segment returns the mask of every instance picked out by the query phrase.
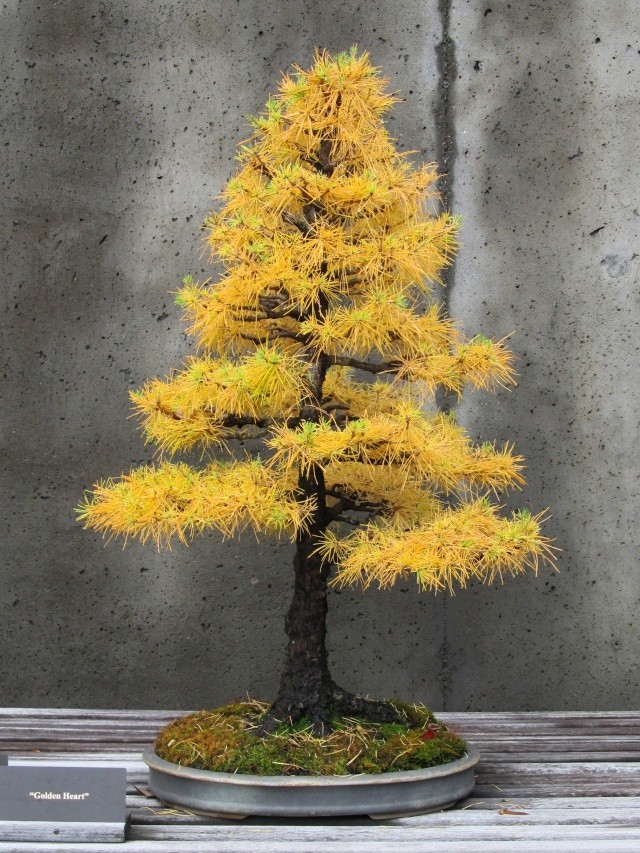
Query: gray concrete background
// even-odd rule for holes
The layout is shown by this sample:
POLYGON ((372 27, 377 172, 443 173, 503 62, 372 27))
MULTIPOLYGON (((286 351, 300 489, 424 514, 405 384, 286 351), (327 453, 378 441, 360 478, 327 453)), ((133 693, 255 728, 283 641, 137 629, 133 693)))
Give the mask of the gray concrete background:
POLYGON ((314 47, 367 49, 406 99, 389 123, 400 144, 448 168, 447 198, 464 218, 463 247, 451 279, 450 307, 465 329, 497 337, 513 331, 520 385, 508 395, 467 394, 458 407, 460 419, 477 437, 513 440, 527 459, 529 486, 511 502, 552 512, 548 530, 562 548, 559 570, 437 599, 400 586, 389 592, 344 592, 331 595, 330 640, 335 674, 347 687, 380 696, 397 696, 449 709, 627 709, 639 705, 638 565, 638 223, 638 98, 640 43, 636 0, 546 2, 451 1, 346 3, 166 2, 111 0, 9 0, 0 8, 2 103, 2 407, 3 489, 0 580, 0 705, 181 708, 217 704, 248 691, 257 697, 273 695, 284 645, 283 618, 290 595, 290 547, 246 539, 221 543, 213 535, 166 553, 133 544, 124 550, 80 529, 72 511, 87 486, 151 456, 128 417, 128 390, 179 365, 190 349, 170 293, 185 273, 202 274, 200 224, 232 170, 236 143, 247 136, 246 114, 258 112, 290 63, 309 64, 314 47))

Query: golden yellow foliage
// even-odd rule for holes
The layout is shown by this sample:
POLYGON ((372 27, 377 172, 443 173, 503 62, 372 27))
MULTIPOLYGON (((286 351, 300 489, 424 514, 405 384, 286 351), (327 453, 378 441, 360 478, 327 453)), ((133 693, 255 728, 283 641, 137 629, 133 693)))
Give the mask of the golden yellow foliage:
POLYGON ((296 428, 281 426, 274 427, 274 438, 268 443, 275 450, 271 464, 285 470, 299 469, 306 473, 315 465, 322 469, 337 462, 357 461, 406 472, 422 482, 450 492, 466 480, 472 485, 502 489, 525 482, 521 476, 522 458, 513 455, 507 446, 499 451, 492 446, 473 448, 463 429, 446 416, 438 413, 430 417, 422 410, 402 401, 394 405, 392 411, 350 421, 340 429, 332 421, 306 422, 296 428))
POLYGON ((398 466, 383 466, 362 462, 349 461, 329 464, 325 470, 324 475, 328 494, 338 502, 345 497, 354 501, 360 505, 378 506, 389 522, 398 528, 421 521, 426 522, 438 511, 442 508, 442 504, 431 491, 425 489, 423 481, 409 475, 398 466))
POLYGON ((498 508, 485 499, 480 499, 453 509, 447 508, 432 516, 427 523, 400 530, 388 524, 368 524, 340 541, 332 534, 327 535, 319 548, 339 565, 334 583, 341 586, 357 583, 366 588, 374 582, 384 589, 413 574, 421 589, 453 591, 456 584, 464 588, 471 579, 489 584, 506 574, 516 575, 530 569, 537 573, 539 560, 553 560, 553 550, 548 539, 540 533, 541 517, 534 517, 523 511, 515 513, 508 519, 498 515, 498 508))
POLYGON ((222 445, 226 439, 234 436, 238 423, 248 425, 278 416, 287 416, 298 411, 309 392, 306 382, 307 364, 274 345, 267 344, 254 348, 253 353, 235 362, 211 357, 191 358, 183 371, 176 373, 166 381, 152 380, 131 396, 148 440, 156 443, 160 449, 172 453, 191 449, 195 445, 222 445))
POLYGON ((131 397, 147 438, 168 454, 199 448, 231 451, 234 439, 264 434, 265 462, 207 462, 202 469, 165 462, 96 485, 79 511, 84 524, 97 530, 165 542, 175 536, 182 541, 211 526, 227 536, 246 527, 301 536, 324 531, 316 544, 326 559, 336 564, 336 582, 388 585, 412 572, 421 588, 438 589, 536 568, 540 558, 551 559, 552 549, 540 530, 540 518, 521 513, 505 519, 483 494, 523 485, 523 461, 510 446, 474 445, 452 418, 433 411, 433 394, 440 388, 461 394, 465 387, 492 389, 514 383, 513 359, 503 340, 495 342, 481 335, 466 339, 434 301, 434 294, 458 247, 459 220, 448 212, 437 212, 434 165, 414 166, 408 153, 398 152, 383 123, 384 116, 397 100, 367 55, 354 50, 343 54, 317 53, 312 68, 286 75, 262 115, 252 120, 253 136, 238 149, 239 168, 223 190, 220 209, 205 221, 206 245, 222 271, 217 282, 185 278, 176 300, 201 351, 165 380, 153 379, 131 397), (332 524, 346 517, 359 527, 342 539, 332 524))
POLYGON ((413 403, 415 408, 421 408, 426 399, 420 395, 415 383, 411 388, 406 382, 401 385, 386 381, 358 382, 353 378, 354 370, 342 367, 333 367, 327 373, 323 388, 323 405, 325 410, 339 416, 341 412, 346 416, 357 419, 378 413, 391 413, 399 403, 404 401, 413 403))
POLYGON ((79 517, 86 526, 106 533, 138 538, 144 542, 150 538, 158 545, 169 544, 173 536, 183 542, 212 527, 228 537, 250 526, 256 531, 285 532, 292 538, 305 526, 314 508, 314 500, 297 496, 277 474, 257 460, 246 463, 212 463, 199 472, 184 463, 168 463, 138 468, 118 479, 96 484, 91 495, 80 508, 79 517))
POLYGON ((452 337, 450 346, 437 349, 429 343, 420 350, 419 344, 414 352, 400 358, 400 367, 396 373, 397 378, 412 382, 423 382, 432 393, 439 387, 461 394, 466 383, 477 388, 494 390, 496 386, 506 387, 515 384, 515 373, 512 354, 507 350, 502 341, 494 342, 482 336, 478 336, 469 341, 465 341, 459 336, 452 337))

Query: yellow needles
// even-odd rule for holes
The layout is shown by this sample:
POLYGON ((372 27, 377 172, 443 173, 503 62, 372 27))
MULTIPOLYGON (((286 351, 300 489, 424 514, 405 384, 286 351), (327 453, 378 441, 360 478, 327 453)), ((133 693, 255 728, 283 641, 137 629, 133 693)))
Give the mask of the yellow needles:
POLYGON ((458 246, 459 218, 437 209, 436 174, 433 165, 414 166, 408 154, 397 150, 382 119, 397 100, 366 54, 354 50, 333 57, 321 51, 308 71, 297 68, 283 80, 261 116, 252 119, 253 135, 239 147, 237 171, 224 188, 220 208, 206 219, 205 243, 220 272, 217 281, 185 278, 177 297, 199 351, 165 380, 151 380, 131 397, 146 437, 161 451, 158 463, 96 485, 78 512, 86 526, 108 533, 164 543, 175 537, 183 541, 211 527, 228 536, 245 528, 313 539, 312 548, 334 567, 334 582, 388 585, 412 573, 419 587, 438 591, 536 568, 540 559, 552 560, 552 548, 540 529, 541 517, 522 512, 504 518, 489 496, 523 484, 523 460, 510 445, 474 444, 453 417, 435 411, 434 394, 439 388, 461 394, 468 388, 487 389, 514 384, 513 359, 503 340, 495 342, 480 334, 466 339, 437 303, 443 269, 451 262, 458 246), (163 458, 196 448, 204 452, 200 467, 163 458), (259 460, 252 457, 240 442, 262 440, 259 460), (223 464, 215 455, 222 452, 236 458, 223 464))

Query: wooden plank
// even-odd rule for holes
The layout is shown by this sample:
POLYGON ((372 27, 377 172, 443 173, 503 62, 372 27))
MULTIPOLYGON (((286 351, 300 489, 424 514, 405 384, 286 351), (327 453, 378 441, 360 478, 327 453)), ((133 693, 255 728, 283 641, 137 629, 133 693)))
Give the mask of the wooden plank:
POLYGON ((638 711, 634 709, 627 711, 622 710, 610 711, 448 711, 436 711, 437 715, 445 721, 472 721, 485 726, 507 726, 536 718, 544 725, 559 723, 582 726, 596 720, 623 721, 628 720, 637 723, 638 719, 638 711))
MULTIPOLYGON (((635 712, 439 712, 438 717, 448 724, 464 728, 467 732, 503 734, 510 737, 513 733, 522 732, 546 733, 579 731, 585 733, 593 731, 601 735, 640 731, 640 713, 635 712)), ((125 731, 145 733, 178 717, 190 713, 190 710, 130 710, 126 711, 83 709, 16 709, 0 709, 0 731, 15 729, 18 733, 29 727, 47 725, 47 731, 65 731, 93 726, 106 728, 110 726, 125 731)))
POLYGON ((9 766, 39 766, 107 768, 125 768, 127 775, 127 781, 129 785, 137 784, 148 785, 148 767, 141 759, 141 755, 138 751, 131 753, 102 752, 86 753, 45 753, 30 755, 22 755, 17 758, 10 756, 9 766))
POLYGON ((184 712, 178 711, 136 711, 65 709, 0 709, 0 749, 5 744, 39 741, 43 744, 59 742, 89 742, 99 740, 112 743, 147 743, 155 737, 159 729, 184 712))
POLYGON ((7 707, 9 708, 0 708, 0 722, 3 718, 12 719, 39 719, 58 720, 63 724, 68 721, 90 719, 110 719, 122 723, 132 720, 137 721, 141 719, 153 719, 157 717, 175 717, 183 713, 189 713, 189 710, 173 709, 98 709, 76 708, 51 708, 47 707, 39 708, 7 707))
MULTIPOLYGON (((108 718, 120 721, 131 719, 139 719, 142 715, 149 718, 157 716, 176 716, 182 713, 189 713, 191 709, 125 709, 95 708, 5 707, 0 709, 0 720, 4 717, 13 718, 44 717, 55 719, 68 720, 90 718, 108 718)), ((634 710, 592 711, 436 711, 437 715, 444 719, 475 719, 489 724, 493 722, 526 720, 533 717, 551 721, 558 720, 574 720, 579 722, 596 718, 609 719, 637 719, 638 711, 634 710)))
MULTIPOLYGON (((500 741, 495 739, 482 739, 465 732, 463 737, 479 749, 482 755, 501 756, 516 756, 522 761, 522 754, 535 754, 542 760, 558 760, 559 755, 564 760, 572 760, 571 756, 575 755, 577 760, 589 760, 590 755, 606 757, 610 756, 612 760, 640 760, 640 736, 594 739, 587 737, 574 736, 570 738, 535 737, 527 736, 500 741)), ((19 752, 27 750, 58 751, 71 748, 75 751, 92 751, 98 742, 106 749, 119 750, 126 748, 142 750, 146 745, 154 741, 157 730, 146 735, 133 738, 121 737, 101 732, 85 732, 83 737, 58 735, 54 737, 43 737, 32 731, 29 736, 8 738, 0 737, 0 749, 6 752, 19 752)))
POLYGON ((115 843, 121 843, 125 841, 125 828, 124 823, 93 822, 87 823, 78 822, 26 821, 0 821, 0 840, 17 842, 32 841, 47 842, 57 848, 59 842, 94 842, 101 841, 115 843))
MULTIPOLYGON (((414 830, 420 828, 432 830, 455 829, 462 827, 549 826, 607 826, 636 828, 640 841, 640 808, 616 808, 580 810, 570 809, 533 809, 526 811, 524 806, 503 806, 498 810, 454 810, 433 814, 394 819, 381 823, 366 819, 361 820, 345 818, 340 821, 323 819, 311 820, 268 820, 257 818, 240 824, 222 819, 173 813, 169 810, 153 812, 135 808, 131 813, 132 837, 145 838, 148 826, 162 834, 171 827, 186 831, 199 827, 223 827, 227 829, 240 826, 244 829, 259 826, 277 833, 283 826, 308 828, 316 824, 359 828, 368 826, 378 831, 392 826, 414 830)), ((403 837, 401 830, 397 837, 403 837)))
POLYGON ((519 808, 530 811, 537 809, 553 810, 558 809, 587 810, 604 810, 612 808, 625 808, 636 809, 640 808, 640 796, 611 797, 603 796, 588 796, 584 797, 528 797, 508 798, 502 797, 468 798, 450 811, 452 812, 474 810, 498 810, 504 808, 519 808))
MULTIPOLYGON (((475 825, 496 823, 501 825, 510 820, 546 825, 581 824, 631 826, 640 826, 640 798, 631 798, 632 804, 627 803, 626 798, 596 798, 580 799, 558 798, 559 804, 553 799, 525 799, 516 801, 494 800, 477 800, 445 812, 432 815, 417 816, 386 821, 385 825, 409 826, 422 824, 432 828, 437 827, 439 834, 450 825, 475 825), (504 810, 526 813, 522 815, 503 814, 504 810)), ((240 824, 219 818, 213 818, 164 807, 155 800, 150 800, 154 805, 146 805, 140 797, 126 799, 132 825, 143 825, 166 826, 170 825, 193 826, 293 826, 319 824, 350 826, 377 825, 374 821, 364 817, 360 818, 310 819, 253 817, 246 819, 240 824)))
MULTIPOLYGON (((452 727, 462 729, 465 733, 504 740, 525 734, 555 736, 572 736, 577 734, 593 737, 610 737, 636 735, 640 732, 640 714, 628 714, 622 717, 594 715, 580 719, 566 716, 554 719, 533 712, 516 720, 509 720, 506 715, 495 715, 495 719, 488 719, 486 715, 440 714, 441 719, 452 727)), ((127 718, 110 715, 104 712, 81 716, 52 716, 48 714, 10 715, 0 709, 0 732, 3 737, 12 732, 17 736, 33 734, 34 729, 45 735, 58 732, 82 736, 83 732, 92 731, 116 732, 126 736, 146 736, 157 728, 189 712, 128 712, 131 716, 127 718)))
MULTIPOLYGON (((469 742, 474 744, 479 749, 482 759, 493 764, 516 761, 533 763, 572 762, 599 762, 604 761, 627 762, 640 762, 640 747, 636 752, 635 747, 626 750, 617 745, 610 749, 602 745, 601 749, 581 749, 579 744, 573 749, 574 744, 565 744, 565 750, 546 751, 546 745, 538 747, 532 742, 517 748, 513 745, 503 751, 499 744, 484 745, 468 738, 469 742)), ((125 742, 116 742, 96 737, 83 744, 78 742, 54 741, 47 742, 38 740, 0 744, 0 750, 14 756, 41 755, 48 758, 54 755, 72 751, 76 754, 92 755, 99 745, 103 751, 120 752, 124 751, 125 742)), ((141 753, 146 746, 153 742, 153 738, 125 745, 133 752, 141 753)))
MULTIPOLYGON (((326 843, 372 843, 381 841, 395 848, 396 844, 405 843, 422 844, 433 839, 435 830, 431 827, 363 826, 336 827, 332 826, 224 827, 215 826, 197 827, 169 826, 132 826, 128 835, 130 840, 218 841, 222 847, 226 842, 236 839, 282 844, 289 843, 289 850, 296 850, 298 844, 315 843, 317 850, 323 850, 326 843)), ((543 841, 554 838, 566 840, 609 840, 613 839, 634 841, 640 845, 640 830, 637 825, 632 827, 569 825, 534 825, 524 824, 500 826, 490 824, 486 825, 453 825, 436 834, 448 841, 509 841, 514 840, 543 841)))
MULTIPOLYGON (((593 796, 598 795, 621 796, 640 796, 640 763, 616 762, 576 762, 572 763, 552 762, 503 762, 493 763, 481 761, 477 768, 477 782, 473 795, 495 797, 501 794, 507 796, 593 796)), ((146 784, 147 768, 140 758, 139 753, 96 752, 91 754, 77 753, 55 753, 24 756, 11 760, 23 766, 54 764, 65 766, 121 766, 126 767, 130 784, 146 784)))
POLYGON ((610 795, 640 796, 640 763, 613 762, 533 763, 508 762, 491 764, 483 761, 477 767, 475 796, 491 795, 496 797, 496 790, 514 795, 517 791, 519 796, 560 795, 568 796, 610 795))
POLYGON ((38 765, 42 766, 74 762, 84 765, 93 765, 101 764, 110 765, 120 763, 130 764, 138 767, 146 767, 141 757, 141 751, 136 749, 132 750, 103 750, 101 744, 95 743, 93 753, 79 752, 69 749, 51 753, 22 753, 18 755, 10 755, 9 760, 10 766, 29 766, 38 765))
MULTIPOLYGON (((458 805, 448 810, 447 814, 456 814, 462 811, 488 811, 506 808, 519 808, 530 812, 539 809, 552 810, 561 809, 597 811, 611 809, 640 809, 640 797, 613 797, 593 796, 591 797, 555 797, 489 798, 467 798, 458 805)), ((139 809, 168 811, 167 807, 162 805, 158 799, 137 794, 129 794, 126 801, 129 809, 139 809)), ((399 818, 395 821, 411 820, 414 818, 399 818)), ((290 822, 296 823, 301 820, 293 817, 290 822)), ((278 823, 290 821, 278 819, 278 823)), ((184 816, 190 816, 188 812, 184 811, 184 816)), ((268 823, 270 819, 264 818, 264 822, 268 823)))
MULTIPOLYGON (((620 762, 494 762, 481 761, 477 768, 477 783, 474 796, 495 796, 499 794, 523 796, 537 796, 542 794, 561 796, 625 795, 640 796, 640 763, 620 762)), ((130 776, 130 780, 144 784, 147 770, 138 753, 97 752, 89 753, 59 753, 23 755, 11 761, 23 766, 54 764, 65 766, 125 766, 130 776)))
POLYGON ((500 809, 489 811, 467 810, 461 811, 457 810, 393 820, 387 823, 405 827, 447 828, 473 826, 543 826, 547 825, 564 826, 600 826, 635 827, 640 841, 640 808, 618 808, 610 805, 607 809, 582 810, 541 808, 526 810, 523 806, 504 805, 500 809))
MULTIPOLYGON (((290 840, 285 843, 236 839, 224 842, 200 840, 195 848, 193 841, 128 841, 124 848, 125 853, 205 853, 390 853, 387 841, 366 842, 362 843, 351 840, 344 842, 328 842, 319 849, 315 842, 296 844, 292 849, 290 840)), ((470 849, 468 841, 445 841, 438 839, 432 839, 417 847, 414 841, 394 843, 394 853, 541 853, 540 840, 476 841, 470 849)), ((544 853, 639 853, 637 841, 608 838, 574 840, 561 840, 556 837, 544 841, 544 853)), ((90 844, 56 845, 54 853, 114 853, 113 844, 94 843, 90 844)), ((0 852, 5 853, 43 853, 42 844, 22 844, 18 847, 0 842, 0 852)))
POLYGON ((637 763, 640 759, 640 754, 636 751, 609 750, 595 751, 558 751, 547 753, 533 749, 529 751, 512 749, 508 751, 499 751, 497 746, 493 746, 496 751, 487 749, 481 745, 473 743, 480 751, 481 759, 492 764, 519 762, 530 763, 549 763, 560 762, 564 763, 585 762, 620 762, 637 763))

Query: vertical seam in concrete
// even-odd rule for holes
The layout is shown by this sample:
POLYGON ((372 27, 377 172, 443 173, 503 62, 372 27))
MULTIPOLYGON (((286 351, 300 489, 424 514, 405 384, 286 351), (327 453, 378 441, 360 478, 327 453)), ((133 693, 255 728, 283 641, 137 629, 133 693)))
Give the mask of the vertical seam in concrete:
MULTIPOLYGON (((450 34, 450 23, 452 0, 439 0, 438 5, 442 30, 442 39, 435 49, 437 62, 438 78, 435 111, 437 169, 442 176, 439 182, 442 206, 447 211, 452 211, 454 203, 454 172, 457 152, 453 97, 457 68, 454 42, 450 34)), ((455 262, 442 272, 445 285, 445 300, 448 308, 451 289, 454 283, 455 273, 455 262)))
MULTIPOLYGON (((438 80, 434 112, 436 136, 436 153, 438 172, 442 176, 438 182, 442 209, 449 212, 453 211, 455 201, 454 184, 457 151, 454 106, 454 93, 457 68, 454 42, 450 34, 450 21, 452 0, 439 0, 438 5, 442 29, 442 39, 435 49, 437 58, 438 80)), ((443 302, 446 313, 450 315, 451 296, 455 284, 456 264, 454 258, 451 264, 442 271, 443 289, 443 302)), ((458 398, 455 393, 440 390, 435 397, 438 408, 444 411, 450 411, 456 407, 458 398)))
MULTIPOLYGON (((445 211, 452 211, 454 203, 454 173, 457 151, 453 97, 457 70, 455 50, 455 44, 450 33, 450 25, 452 0, 438 0, 438 9, 440 18, 442 35, 440 43, 436 47, 436 53, 438 80, 434 113, 436 132, 436 151, 438 170, 441 175, 439 186, 442 206, 445 211)), ((443 596, 443 638, 440 655, 441 661, 440 683, 442 706, 443 710, 447 710, 451 685, 451 670, 449 656, 447 597, 446 592, 443 596)), ((447 314, 450 315, 451 294, 455 281, 455 261, 443 271, 444 293, 444 306, 447 314)), ((450 392, 439 391, 436 395, 436 405, 442 411, 449 412, 456 408, 457 396, 450 392)))

